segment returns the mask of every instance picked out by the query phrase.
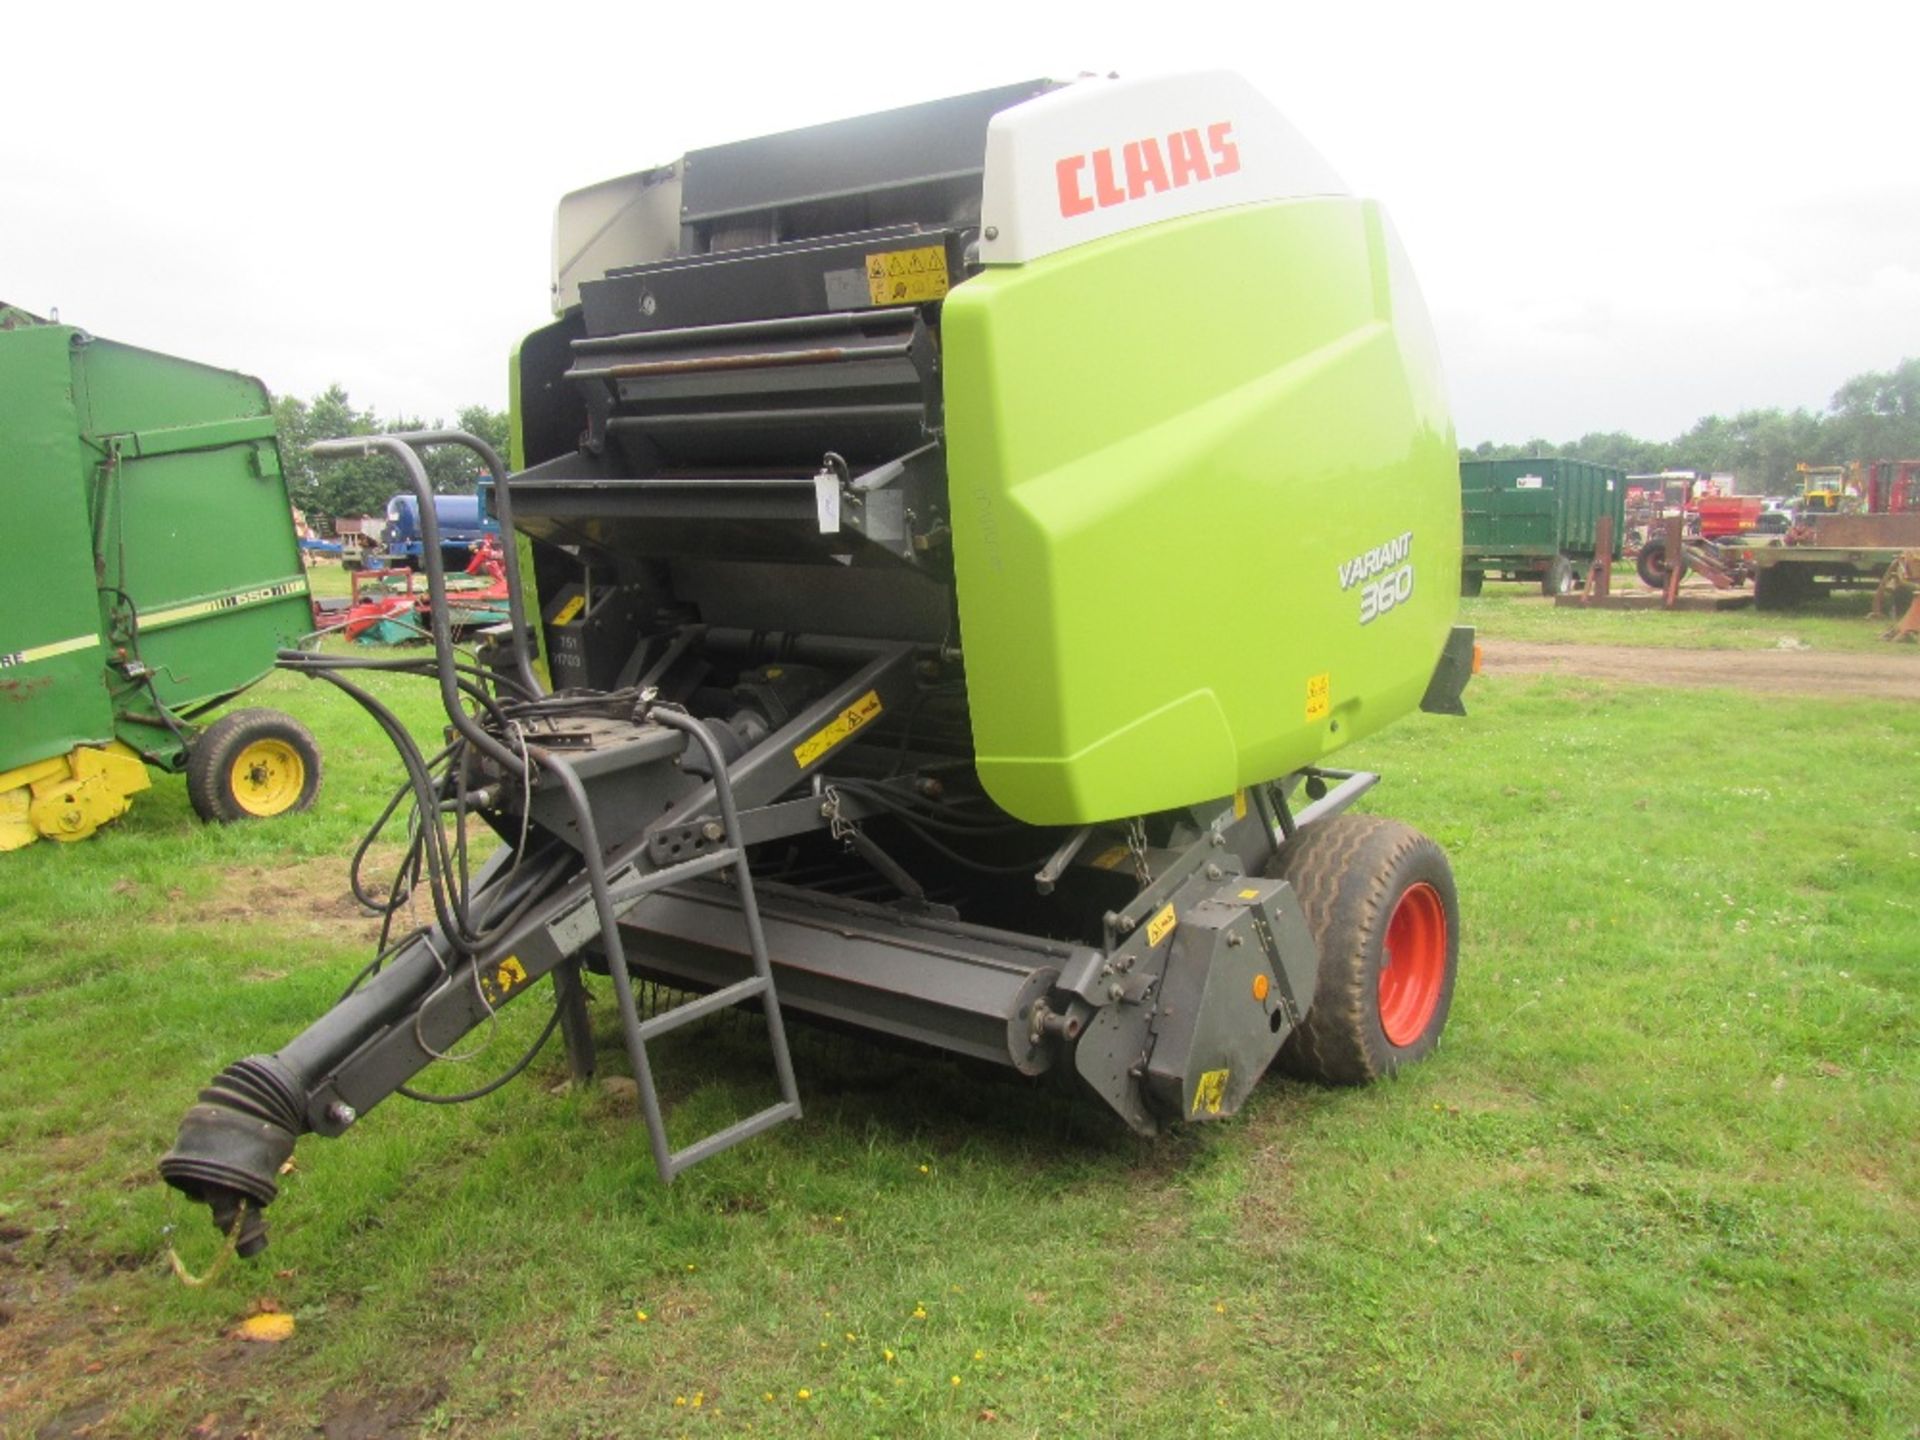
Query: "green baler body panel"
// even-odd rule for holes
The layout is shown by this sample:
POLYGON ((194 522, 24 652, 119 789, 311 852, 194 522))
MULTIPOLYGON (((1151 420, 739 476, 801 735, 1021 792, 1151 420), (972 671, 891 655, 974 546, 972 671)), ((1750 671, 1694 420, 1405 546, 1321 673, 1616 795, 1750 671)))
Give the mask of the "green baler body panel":
POLYGON ((0 501, 5 513, 6 554, 0 566, 0 772, 65 753, 78 744, 113 738, 112 708, 103 682, 99 600, 93 568, 86 476, 91 466, 75 420, 69 354, 71 330, 53 326, 29 326, 0 333, 0 501))
POLYGON ((1464 548, 1467 560, 1548 559, 1558 553, 1589 560, 1594 556, 1599 518, 1610 515, 1613 522, 1612 559, 1621 556, 1625 529, 1625 471, 1576 459, 1465 460, 1460 466, 1464 548))
POLYGON ((1147 227, 972 278, 949 294, 942 312, 944 391, 959 610, 978 772, 997 803, 1030 823, 1083 823, 1193 804, 1312 763, 1419 706, 1455 615, 1460 543, 1458 460, 1431 328, 1397 240, 1372 202, 1326 199, 1243 206, 1147 227))
POLYGON ((253 378, 87 336, 71 327, 45 325, 0 332, 0 443, 9 531, 19 537, 0 583, 0 655, 83 634, 94 643, 54 661, 23 661, 0 673, 20 698, 0 736, 0 769, 59 754, 77 743, 122 739, 157 763, 175 767, 185 759, 182 744, 160 718, 156 701, 175 717, 189 717, 246 688, 272 668, 275 650, 311 630, 310 607, 266 390, 253 378), (131 683, 108 665, 125 654, 151 670, 151 685, 131 683))

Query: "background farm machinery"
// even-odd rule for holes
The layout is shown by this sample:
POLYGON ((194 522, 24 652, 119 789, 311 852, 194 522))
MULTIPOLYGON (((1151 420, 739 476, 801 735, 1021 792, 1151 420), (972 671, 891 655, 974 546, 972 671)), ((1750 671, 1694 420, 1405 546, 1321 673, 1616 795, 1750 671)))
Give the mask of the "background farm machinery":
MULTIPOLYGON (((348 597, 313 599, 313 622, 316 635, 336 635, 365 644, 404 645, 430 640, 430 598, 416 567, 359 567, 351 570, 348 597)), ((461 638, 477 629, 500 624, 508 619, 508 595, 502 549, 496 534, 488 533, 471 545, 458 547, 469 556, 458 573, 443 568, 451 632, 461 638)))
POLYGON ((307 729, 278 711, 249 707, 206 724, 209 716, 271 670, 274 653, 307 631, 307 592, 266 391, 250 377, 139 349, 0 305, 0 450, 9 542, 0 598, 0 851, 45 839, 80 840, 127 811, 133 795, 149 787, 148 767, 186 775, 190 801, 203 819, 226 821, 282 814, 309 806, 321 781, 321 758, 307 729))
POLYGON ((1479 594, 1488 573, 1507 579, 1538 579, 1543 593, 1555 597, 1576 588, 1597 560, 1610 564, 1622 554, 1626 493, 1623 470, 1571 459, 1538 458, 1518 460, 1477 460, 1461 462, 1463 539, 1462 594, 1479 594))
POLYGON ((1641 580, 1652 588, 1667 589, 1677 580, 1667 556, 1681 555, 1680 572, 1697 571, 1722 591, 1752 582, 1754 603, 1761 609, 1788 609, 1842 588, 1876 590, 1875 617, 1888 608, 1904 609, 1906 553, 1920 546, 1920 461, 1883 461, 1839 467, 1799 467, 1805 487, 1795 521, 1782 535, 1737 529, 1717 535, 1674 533, 1671 517, 1642 548, 1635 561, 1641 580))

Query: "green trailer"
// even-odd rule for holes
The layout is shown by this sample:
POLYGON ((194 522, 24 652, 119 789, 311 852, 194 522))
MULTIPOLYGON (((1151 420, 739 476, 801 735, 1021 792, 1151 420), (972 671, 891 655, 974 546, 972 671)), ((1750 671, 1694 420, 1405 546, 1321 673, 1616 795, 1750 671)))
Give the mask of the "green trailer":
POLYGON ((1585 567, 1595 561, 1602 518, 1611 518, 1610 559, 1620 558, 1624 536, 1625 472, 1617 468, 1562 457, 1463 461, 1460 466, 1463 534, 1462 594, 1477 595, 1488 573, 1511 579, 1539 579, 1544 594, 1557 596, 1576 586, 1585 567))
POLYGON ((203 728, 202 720, 271 670, 277 649, 311 629, 310 608, 267 393, 256 379, 116 343, 0 305, 0 479, 12 541, 0 578, 0 850, 18 849, 38 839, 79 840, 127 811, 131 795, 149 786, 147 766, 187 775, 191 802, 204 819, 231 820, 284 813, 309 806, 320 782, 320 760, 310 734, 289 716, 263 709, 238 710, 203 728))

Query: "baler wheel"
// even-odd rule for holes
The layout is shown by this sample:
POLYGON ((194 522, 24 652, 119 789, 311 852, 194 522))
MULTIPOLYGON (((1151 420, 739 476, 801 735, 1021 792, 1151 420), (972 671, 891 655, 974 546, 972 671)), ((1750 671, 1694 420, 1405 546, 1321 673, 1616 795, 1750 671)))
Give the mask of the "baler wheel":
POLYGON ((249 708, 227 714, 200 735, 189 750, 187 768, 188 794, 194 809, 203 821, 225 823, 294 813, 309 808, 317 794, 322 775, 321 755, 311 733, 294 718, 273 709, 249 708))
POLYGON ((1267 869, 1268 877, 1286 879, 1298 896, 1320 951, 1317 987, 1308 1014, 1283 1045, 1277 1063, 1291 1074, 1328 1084, 1359 1085, 1392 1075, 1434 1050, 1448 1017, 1457 968, 1459 926, 1457 896, 1449 863, 1437 843, 1407 825, 1380 817, 1342 814, 1311 824, 1283 845, 1267 869))

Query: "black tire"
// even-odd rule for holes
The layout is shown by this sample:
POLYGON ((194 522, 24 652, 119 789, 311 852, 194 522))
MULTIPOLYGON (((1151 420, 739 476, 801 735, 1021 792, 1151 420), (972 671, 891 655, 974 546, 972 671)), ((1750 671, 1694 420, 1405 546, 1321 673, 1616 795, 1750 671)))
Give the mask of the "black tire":
POLYGON ((1467 597, 1479 596, 1482 592, 1485 578, 1484 572, 1476 569, 1463 569, 1461 578, 1460 595, 1467 597))
POLYGON ((1566 556, 1556 554, 1549 563, 1541 579, 1542 593, 1550 598, 1568 593, 1575 588, 1576 574, 1574 565, 1566 556))
POLYGON ((1814 598, 1815 587, 1808 572, 1804 567, 1788 564, 1776 564, 1758 569, 1754 581, 1754 603, 1757 610, 1780 611, 1795 608, 1814 598))
POLYGON ((223 823, 273 817, 308 810, 318 792, 323 770, 319 749, 310 732, 292 717, 273 709, 249 708, 228 713, 202 733, 189 748, 186 773, 190 803, 203 821, 223 823))
MULTIPOLYGON (((1645 543, 1636 559, 1636 571, 1643 584, 1653 589, 1664 590, 1668 581, 1669 567, 1666 559, 1664 537, 1650 537, 1645 543)), ((1685 562, 1682 556, 1681 564, 1683 575, 1685 562)))
POLYGON ((1286 878, 1299 899, 1320 953, 1317 986, 1308 1014, 1283 1045, 1277 1063, 1290 1074, 1327 1084, 1358 1085, 1389 1077, 1432 1052, 1447 1021, 1457 968, 1459 927, 1457 893, 1447 857, 1434 841, 1405 824, 1373 816, 1337 815, 1308 826, 1283 845, 1267 868, 1269 878, 1286 878), (1416 909, 1444 920, 1444 936, 1416 935, 1425 957, 1406 956, 1429 976, 1425 1014, 1396 1010, 1401 1032, 1390 1038, 1382 1009, 1382 973, 1387 967, 1387 935, 1405 903, 1422 890, 1416 909))

